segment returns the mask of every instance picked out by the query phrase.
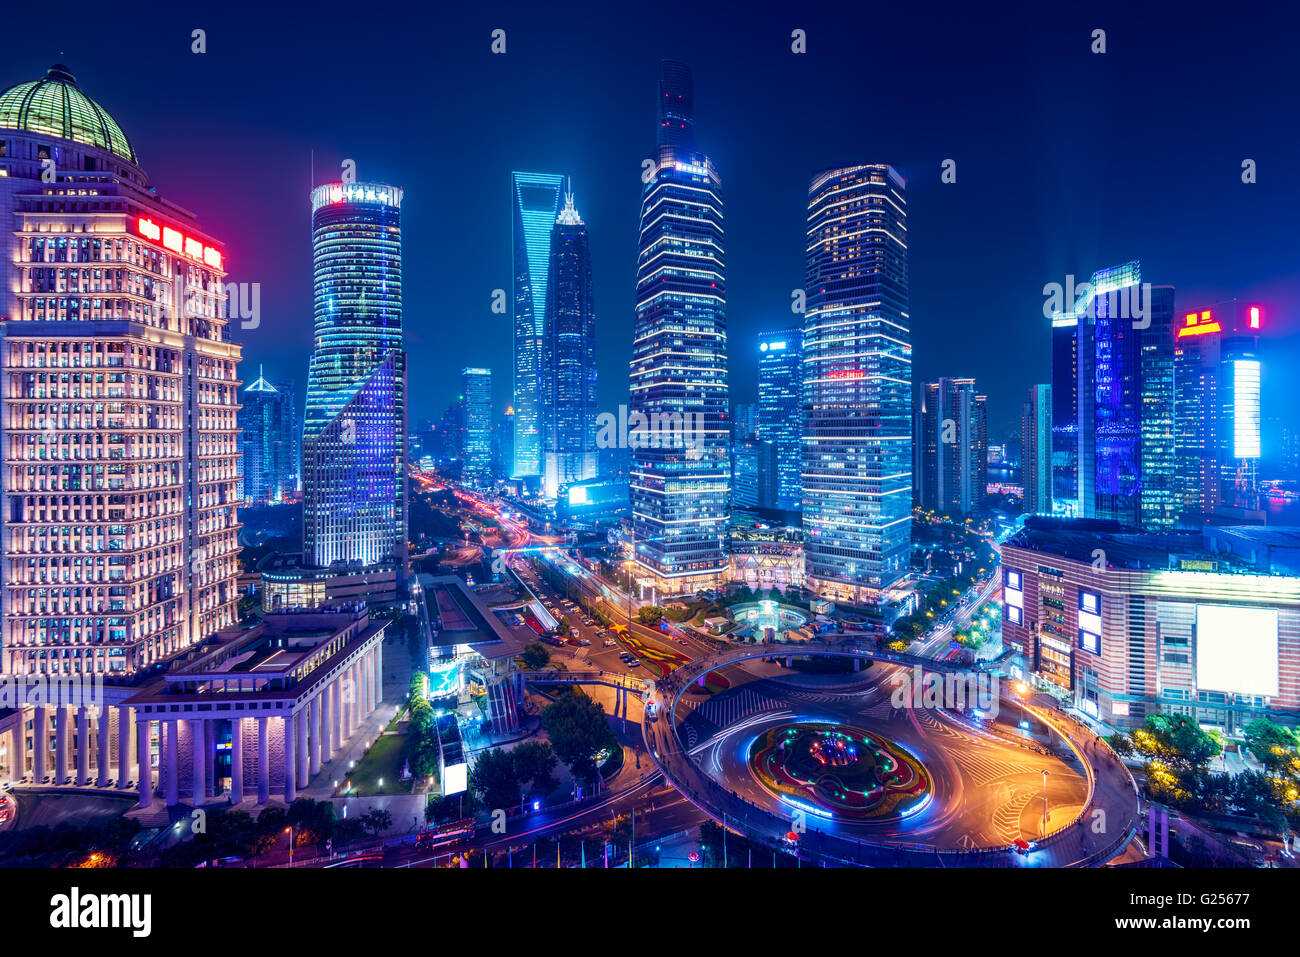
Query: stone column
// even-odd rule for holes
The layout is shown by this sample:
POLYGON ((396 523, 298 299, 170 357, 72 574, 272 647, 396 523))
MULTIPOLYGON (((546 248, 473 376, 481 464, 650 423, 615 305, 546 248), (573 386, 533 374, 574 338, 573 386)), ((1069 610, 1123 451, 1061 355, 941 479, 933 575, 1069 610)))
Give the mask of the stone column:
POLYGON ((192 771, 192 802, 194 807, 201 807, 205 802, 206 796, 207 758, 206 735, 206 721, 202 719, 195 719, 190 721, 192 739, 193 766, 192 771))
POLYGON ((75 781, 78 786, 83 786, 89 782, 89 728, 90 716, 89 709, 83 705, 76 708, 77 735, 77 769, 75 781))
POLYGON ((352 702, 350 710, 350 721, 349 738, 355 733, 360 724, 361 717, 360 712, 360 707, 362 699, 362 691, 360 685, 360 671, 358 662, 354 661, 350 668, 352 702))
POLYGON ((336 735, 335 729, 334 682, 330 682, 322 691, 320 695, 322 711, 321 719, 322 723, 323 744, 322 761, 327 762, 331 760, 334 755, 336 735))
POLYGON ((34 709, 34 777, 35 783, 39 784, 43 782, 48 773, 48 736, 49 720, 46 705, 37 705, 34 709))
POLYGON ((97 750, 97 764, 96 783, 98 787, 105 788, 111 784, 109 765, 110 761, 111 723, 111 713, 108 705, 100 705, 96 722, 97 750))
POLYGON ((25 724, 20 713, 10 735, 9 760, 10 782, 16 782, 22 779, 25 773, 25 724))
POLYGON ((295 775, 297 760, 295 750, 295 738, 292 713, 283 716, 284 782, 284 797, 286 805, 291 803, 296 797, 295 775))
POLYGON ((296 781, 298 787, 305 788, 308 782, 309 760, 309 713, 305 708, 297 712, 294 716, 296 735, 295 753, 297 758, 296 767, 296 781))
POLYGON ((53 778, 54 785, 62 785, 67 775, 67 737, 68 731, 67 727, 68 707, 61 705, 57 705, 55 715, 55 766, 53 778))
POLYGON ((351 726, 352 720, 353 702, 355 689, 352 683, 352 671, 350 667, 345 669, 339 680, 339 692, 342 716, 342 720, 340 740, 340 746, 351 736, 352 730, 351 726))
POLYGON ((321 766, 321 705, 320 694, 311 697, 310 704, 309 750, 310 759, 309 764, 310 775, 314 776, 319 773, 321 766))
POLYGON ((382 704, 384 691, 383 676, 383 645, 382 638, 375 648, 376 670, 376 705, 382 704))
POLYGON ((243 801, 244 793, 243 762, 243 718, 238 717, 231 719, 231 782, 231 804, 238 804, 243 801))
POLYGON ((133 710, 124 706, 118 706, 118 787, 122 789, 127 788, 130 781, 131 757, 131 745, 132 739, 131 732, 133 710))
POLYGON ((139 768, 138 773, 139 802, 138 807, 147 808, 152 804, 152 770, 150 760, 150 722, 147 720, 137 721, 138 757, 139 768))
POLYGON ((269 763, 268 726, 269 718, 265 716, 257 717, 258 726, 258 805, 266 805, 269 800, 269 763))
MULTIPOLYGON (((165 722, 166 735, 165 756, 164 760, 166 780, 166 802, 168 807, 179 805, 179 744, 178 739, 179 719, 172 719, 165 722)), ((164 724, 160 722, 160 729, 164 724)))

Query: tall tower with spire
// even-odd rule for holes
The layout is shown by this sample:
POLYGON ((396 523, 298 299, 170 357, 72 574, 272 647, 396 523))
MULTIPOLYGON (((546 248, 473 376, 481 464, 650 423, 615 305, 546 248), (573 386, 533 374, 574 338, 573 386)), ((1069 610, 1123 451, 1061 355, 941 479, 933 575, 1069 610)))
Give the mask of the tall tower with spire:
POLYGON ((242 501, 247 504, 280 504, 295 498, 299 490, 301 445, 296 410, 293 380, 267 380, 260 365, 257 380, 244 388, 239 416, 242 470, 242 501))
POLYGON ((657 145, 643 191, 638 259, 635 326, 630 376, 629 441, 632 447, 631 495, 637 565, 662 593, 682 593, 717 586, 727 571, 728 498, 730 474, 724 219, 720 176, 709 157, 695 148, 692 73, 686 63, 664 62, 659 87, 657 145))
POLYGON ((541 413, 543 460, 543 493, 549 498, 555 498, 563 485, 596 477, 597 467, 595 436, 596 405, 595 318, 590 246, 587 229, 575 207, 571 184, 566 185, 565 204, 551 230, 548 297, 542 343, 541 413))

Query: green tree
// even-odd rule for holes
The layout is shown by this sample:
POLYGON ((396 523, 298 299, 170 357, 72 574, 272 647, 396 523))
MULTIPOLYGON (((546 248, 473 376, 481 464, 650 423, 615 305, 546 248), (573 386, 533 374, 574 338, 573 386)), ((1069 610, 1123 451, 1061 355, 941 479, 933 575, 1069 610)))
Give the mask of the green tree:
POLYGON ((540 719, 556 755, 567 765, 575 778, 588 784, 595 780, 597 773, 595 757, 600 751, 617 747, 617 738, 610 727, 603 707, 577 688, 561 694, 542 713, 540 719))
POLYGON ((656 606, 644 606, 637 611, 637 620, 643 624, 652 625, 657 625, 664 617, 665 611, 662 607, 656 606))
POLYGON ((373 837, 377 837, 392 826, 392 815, 387 809, 373 808, 359 818, 361 826, 373 837))
POLYGON ((1266 718, 1257 718, 1244 727, 1243 734, 1246 746, 1255 758, 1262 763, 1269 774, 1293 781, 1300 781, 1300 735, 1295 730, 1278 725, 1266 718))
POLYGON ((544 796, 554 788, 552 773, 558 762, 555 752, 548 743, 541 741, 527 741, 517 746, 510 752, 514 762, 517 779, 521 783, 530 782, 529 790, 533 796, 544 796))
POLYGON ((514 760, 510 753, 500 748, 493 748, 479 755, 470 774, 469 787, 487 808, 498 809, 516 807, 522 800, 522 791, 514 760))
POLYGON ((534 671, 543 669, 550 660, 551 655, 546 646, 539 642, 534 642, 525 646, 521 651, 520 656, 526 668, 534 671))

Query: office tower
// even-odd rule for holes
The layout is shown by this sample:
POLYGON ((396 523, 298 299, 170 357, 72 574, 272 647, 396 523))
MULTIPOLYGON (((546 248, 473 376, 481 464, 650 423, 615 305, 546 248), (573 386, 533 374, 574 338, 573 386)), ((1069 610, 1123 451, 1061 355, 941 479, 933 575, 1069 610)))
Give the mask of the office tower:
POLYGON ((666 62, 659 87, 659 124, 653 167, 646 171, 641 210, 629 422, 634 422, 631 488, 636 562, 661 592, 688 592, 717 585, 726 574, 729 475, 727 350, 724 223, 720 176, 709 158, 695 147, 691 73, 685 64, 666 62))
POLYGON ((1079 330, 1078 317, 1072 307, 1052 319, 1052 379, 1051 383, 1052 407, 1052 495, 1055 507, 1070 515, 1077 512, 1079 495, 1078 482, 1079 432, 1078 418, 1079 412, 1078 392, 1080 371, 1078 360, 1079 330))
POLYGON ((988 477, 988 434, 987 395, 975 394, 972 411, 971 486, 971 512, 980 508, 987 493, 988 477))
POLYGON ((1256 510, 1260 506, 1259 463, 1262 449, 1261 432, 1261 365, 1254 337, 1240 336, 1223 340, 1220 364, 1218 395, 1218 412, 1219 416, 1217 474, 1220 503, 1235 509, 1256 510))
MULTIPOLYGON (((1065 388, 1066 338, 1072 336, 1077 376, 1075 382, 1075 515, 1117 520, 1126 527, 1155 531, 1168 530, 1176 525, 1179 508, 1175 480, 1173 287, 1142 284, 1140 263, 1134 261, 1094 272, 1088 292, 1074 307, 1054 318, 1054 392, 1058 380, 1065 388)), ((1059 442, 1067 441, 1059 430, 1053 444, 1061 461, 1059 442)), ((1063 420, 1054 409, 1054 429, 1063 420)))
POLYGON ((776 446, 774 442, 754 437, 735 443, 732 448, 732 505, 738 507, 765 508, 776 508, 778 478, 776 446))
POLYGON ((1021 458, 1024 511, 1030 515, 1051 515, 1053 508, 1053 442, 1054 436, 1052 387, 1046 383, 1029 386, 1027 400, 1023 407, 1021 428, 1022 450, 1021 458))
POLYGON ((238 418, 242 459, 243 502, 251 504, 280 504, 295 497, 298 491, 301 452, 292 380, 267 381, 260 366, 258 378, 243 390, 238 418))
POLYGON ((540 476, 542 472, 542 346, 546 316, 552 235, 559 211, 564 178, 557 174, 517 172, 512 174, 513 291, 514 313, 513 455, 510 477, 540 476))
POLYGON ((471 486, 479 486, 489 483, 492 477, 492 393, 491 370, 484 368, 468 367, 462 370, 462 419, 464 424, 462 452, 462 481, 471 486))
POLYGON ((543 450, 543 494, 548 498, 555 498, 560 487, 597 476, 596 433, 596 400, 595 317, 590 248, 587 229, 574 206, 572 192, 565 192, 565 205, 554 223, 550 240, 549 293, 542 341, 541 413, 543 450))
MULTIPOLYGON (((1081 415, 1081 434, 1087 421, 1095 438, 1091 455, 1080 453, 1080 469, 1092 462, 1094 509, 1090 517, 1116 520, 1127 527, 1156 531, 1171 529, 1177 522, 1174 482, 1173 288, 1142 286, 1139 264, 1135 262, 1094 273, 1091 323, 1093 346, 1093 407, 1090 415, 1081 415)), ((1088 399, 1081 386, 1081 404, 1088 399)))
POLYGON ((883 592, 907 572, 910 557, 912 372, 908 302, 905 181, 892 166, 876 164, 830 169, 814 175, 809 187, 804 352, 804 399, 803 520, 807 585, 822 595, 857 602, 879 602, 883 592))
POLYGON ((1181 522, 1194 527, 1223 506, 1251 510, 1259 508, 1258 462, 1260 445, 1259 400, 1260 365, 1256 351, 1261 309, 1231 300, 1188 312, 1174 337, 1175 386, 1176 490, 1181 522))
POLYGON ((942 378, 922 386, 923 411, 920 439, 923 444, 921 462, 922 508, 946 514, 965 516, 972 514, 982 502, 987 487, 987 422, 985 397, 976 391, 974 378, 942 378))
POLYGON ((5 398, 0 410, 5 466, 1 480, 0 677, 17 699, 0 711, 0 735, 7 746, 5 778, 126 787, 139 773, 131 751, 138 739, 150 743, 150 724, 122 705, 135 674, 237 622, 239 346, 229 341, 223 246, 177 203, 159 196, 119 123, 81 89, 68 68, 56 64, 41 78, 0 91, 0 246, 0 374, 5 398), (16 676, 48 676, 81 682, 82 696, 66 683, 49 684, 36 705, 16 676))
POLYGON ((731 436, 733 443, 750 440, 758 436, 760 428, 760 416, 759 405, 755 403, 733 403, 731 418, 731 436))
POLYGON ((377 183, 337 183, 320 186, 311 192, 315 347, 310 362, 303 442, 304 561, 313 568, 386 566, 394 568, 400 579, 407 557, 406 424, 406 366, 402 343, 402 290, 401 189, 377 183))
POLYGON ((760 336, 758 377, 759 405, 758 436, 775 444, 777 479, 775 507, 784 510, 798 510, 801 503, 802 439, 803 425, 802 398, 803 365, 802 329, 787 329, 760 336))

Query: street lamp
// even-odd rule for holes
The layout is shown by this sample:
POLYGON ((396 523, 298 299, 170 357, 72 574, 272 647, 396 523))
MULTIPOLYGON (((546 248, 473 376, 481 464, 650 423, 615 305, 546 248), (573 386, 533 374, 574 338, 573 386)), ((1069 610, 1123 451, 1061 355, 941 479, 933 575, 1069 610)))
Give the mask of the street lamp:
POLYGON ((1046 768, 1041 770, 1043 781, 1043 837, 1047 836, 1048 815, 1047 794, 1047 780, 1049 772, 1046 768))

